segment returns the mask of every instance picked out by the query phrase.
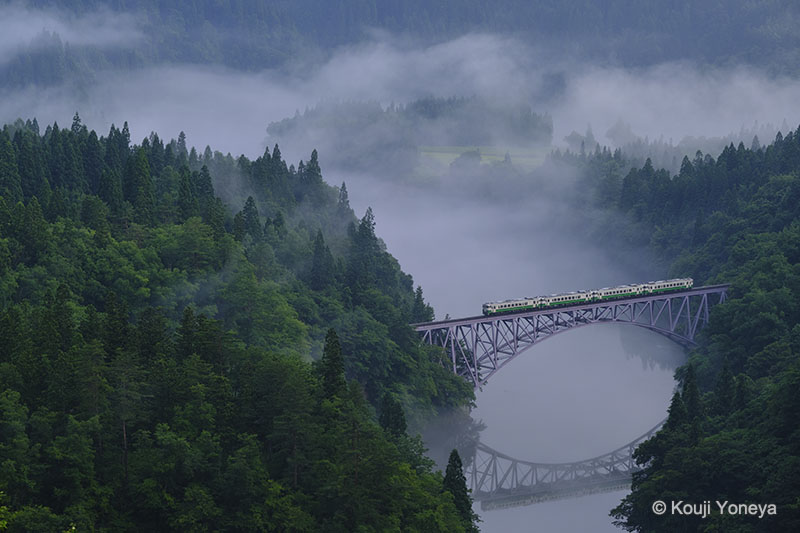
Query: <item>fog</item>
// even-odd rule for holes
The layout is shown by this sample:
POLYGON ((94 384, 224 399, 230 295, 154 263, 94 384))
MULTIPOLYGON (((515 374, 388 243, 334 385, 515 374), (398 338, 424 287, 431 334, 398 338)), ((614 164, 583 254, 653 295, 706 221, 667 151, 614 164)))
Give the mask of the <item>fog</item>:
MULTIPOLYGON (((658 276, 643 253, 635 261, 612 252, 601 243, 590 242, 567 219, 574 216, 556 196, 534 198, 527 202, 490 203, 462 194, 430 194, 428 190, 375 182, 363 177, 349 176, 350 203, 359 213, 370 203, 376 214, 376 232, 383 237, 405 271, 411 272, 437 310, 437 316, 475 316, 484 301, 623 283, 658 276)), ((673 371, 684 359, 683 349, 664 338, 635 327, 601 325, 580 328, 549 340, 520 355, 478 391, 472 419, 487 427, 480 434, 480 440, 500 452, 522 460, 541 462, 577 461, 608 453, 640 436, 664 418, 674 386, 673 371)), ((506 510, 482 511, 476 506, 483 519, 482 532, 506 532, 539 530, 544 531, 615 531, 607 512, 625 495, 623 491, 506 510)), ((425 433, 433 457, 443 465, 451 448, 463 443, 463 436, 450 425, 443 433, 434 428, 425 433)))
MULTIPOLYGON (((424 96, 477 96, 492 101, 524 102, 554 118, 554 144, 565 146, 563 138, 573 131, 584 132, 590 124, 599 143, 614 145, 604 134, 621 120, 639 137, 673 139, 676 143, 686 136, 722 136, 759 123, 798 125, 800 112, 796 96, 800 91, 799 80, 773 77, 749 68, 704 70, 687 63, 670 63, 637 70, 601 68, 553 57, 510 38, 476 33, 433 46, 423 46, 375 33, 371 42, 335 49, 324 59, 307 60, 300 58, 280 69, 248 74, 214 66, 164 65, 123 72, 98 72, 95 82, 76 89, 70 84, 58 87, 3 92, 0 102, 0 118, 5 122, 36 116, 41 123, 68 123, 77 110, 87 125, 105 133, 111 123, 129 122, 134 141, 155 131, 167 139, 185 130, 192 145, 255 157, 276 140, 266 138, 266 126, 324 101, 376 101, 384 104, 408 102, 424 96)), ((66 43, 134 46, 140 36, 133 16, 102 12, 81 18, 67 17, 56 11, 29 11, 16 4, 0 8, 0 63, 7 61, 44 29, 57 32, 66 43)), ((306 157, 313 146, 289 146, 281 150, 292 158, 306 157)))
MULTIPOLYGON (((0 121, 36 117, 42 126, 55 121, 66 127, 77 110, 86 124, 105 135, 110 125, 128 122, 135 143, 153 131, 168 139, 185 130, 189 145, 256 157, 276 141, 266 135, 266 126, 322 101, 408 102, 424 96, 478 96, 485 99, 522 101, 553 117, 555 146, 573 130, 583 132, 590 124, 599 143, 611 144, 605 133, 622 120, 636 136, 679 140, 687 136, 721 136, 757 124, 800 124, 800 80, 772 77, 752 69, 732 68, 705 71, 686 63, 664 64, 634 71, 581 64, 545 55, 514 40, 491 35, 470 35, 429 47, 375 33, 369 42, 334 50, 326 59, 299 60, 278 70, 246 73, 213 66, 163 65, 131 71, 97 73, 96 82, 77 90, 72 85, 0 93, 0 121)), ((369 205, 375 210, 376 230, 405 270, 422 286, 438 317, 476 315, 484 301, 649 280, 665 275, 642 253, 635 258, 622 255, 612 243, 591 240, 584 229, 591 222, 568 209, 560 197, 568 174, 537 175, 542 185, 531 198, 512 197, 509 188, 494 196, 471 194, 452 179, 441 186, 413 186, 381 176, 352 175, 326 165, 326 152, 319 150, 324 179, 333 184, 347 181, 351 204, 360 215, 369 205)), ((481 438, 497 450, 530 461, 578 460, 607 452, 639 436, 663 418, 674 385, 671 373, 682 357, 681 350, 646 333, 595 326, 562 335, 514 361, 479 393, 474 417, 488 426, 481 438)), ((134 45, 138 36, 134 20, 101 14, 75 19, 54 11, 28 11, 16 4, 0 9, 0 63, 9 59, 43 29, 58 32, 65 41, 102 46, 134 45)), ((622 495, 616 493, 509 512, 517 527, 486 515, 485 531, 530 530, 535 521, 543 530, 584 531, 610 527, 606 514, 622 495)), ((280 148, 289 163, 306 157, 315 145, 302 143, 280 148)))
POLYGON ((74 46, 119 47, 132 47, 140 43, 144 37, 139 28, 138 18, 130 14, 112 12, 105 8, 80 16, 75 16, 63 11, 52 9, 33 9, 26 6, 20 1, 0 6, 0 65, 7 62, 30 45, 36 45, 38 36, 43 32, 58 34, 62 40, 74 46))

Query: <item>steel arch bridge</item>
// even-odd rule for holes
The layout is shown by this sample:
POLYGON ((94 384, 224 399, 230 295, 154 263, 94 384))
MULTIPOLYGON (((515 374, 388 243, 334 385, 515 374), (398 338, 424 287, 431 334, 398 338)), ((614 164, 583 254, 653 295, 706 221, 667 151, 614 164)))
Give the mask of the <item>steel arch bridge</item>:
POLYGON ((475 387, 481 387, 492 376, 521 353, 548 338, 573 328, 600 323, 630 324, 655 331, 685 346, 692 346, 697 332, 708 323, 710 306, 726 301, 728 284, 692 288, 678 292, 567 306, 551 309, 528 311, 498 316, 480 316, 425 323, 412 324, 415 330, 423 334, 423 342, 444 347, 453 372, 472 382, 475 387))
POLYGON ((464 470, 473 500, 481 502, 481 507, 485 510, 524 505, 550 500, 573 497, 587 494, 629 488, 632 474, 640 469, 633 458, 633 452, 639 444, 654 435, 664 424, 664 420, 643 435, 609 453, 581 461, 569 463, 538 463, 518 460, 495 450, 481 443, 476 445, 464 470))

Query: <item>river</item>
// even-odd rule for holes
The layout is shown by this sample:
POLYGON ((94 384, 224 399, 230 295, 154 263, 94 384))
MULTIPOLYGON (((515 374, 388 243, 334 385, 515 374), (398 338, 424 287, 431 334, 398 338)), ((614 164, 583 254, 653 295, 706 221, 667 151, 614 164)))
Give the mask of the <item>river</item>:
MULTIPOLYGON (((632 326, 602 324, 569 331, 527 351, 494 376, 478 394, 472 417, 487 424, 480 436, 482 442, 500 452, 518 459, 539 462, 568 462, 586 459, 607 453, 639 437, 664 418, 674 388, 673 371, 685 358, 682 348, 655 333, 632 326)), ((482 517, 481 530, 485 532, 530 532, 534 531, 595 532, 618 531, 608 514, 624 495, 625 490, 520 507, 482 512, 476 502, 475 509, 482 517)))
MULTIPOLYGON (((621 259, 602 244, 570 233, 558 224, 558 210, 512 207, 449 195, 431 194, 401 185, 359 179, 347 176, 351 204, 359 216, 371 205, 375 213, 376 231, 407 273, 411 273, 440 318, 477 315, 485 301, 644 281, 657 277, 643 252, 640 262, 621 259)), ((579 328, 557 336, 525 352, 498 373, 476 394, 476 407, 470 416, 486 425, 480 440, 498 451, 522 460, 541 462, 577 461, 606 453, 637 438, 664 418, 674 388, 673 371, 686 358, 683 349, 658 334, 628 325, 599 325, 579 328)), ((507 509, 482 512, 478 503, 475 508, 482 518, 482 532, 617 531, 607 514, 626 493, 619 491, 507 509)), ((426 434, 432 457, 441 461, 448 451, 426 434)))

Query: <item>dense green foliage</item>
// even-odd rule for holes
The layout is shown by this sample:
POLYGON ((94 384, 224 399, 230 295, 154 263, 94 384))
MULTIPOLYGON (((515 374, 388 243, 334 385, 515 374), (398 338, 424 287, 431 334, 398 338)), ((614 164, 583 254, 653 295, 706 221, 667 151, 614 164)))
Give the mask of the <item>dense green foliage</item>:
POLYGON ((589 61, 609 60, 632 66, 650 65, 667 61, 688 60, 724 66, 745 63, 781 72, 797 72, 800 38, 795 30, 798 12, 796 3, 790 0, 771 0, 720 2, 684 1, 676 3, 645 3, 632 0, 610 0, 600 3, 588 0, 539 0, 532 3, 518 0, 441 0, 434 4, 421 0, 390 2, 376 0, 264 2, 252 0, 201 0, 179 4, 150 0, 30 0, 29 6, 63 9, 73 14, 97 13, 102 8, 131 14, 146 38, 129 49, 65 44, 58 35, 45 33, 11 62, 2 66, 0 80, 9 85, 52 84, 68 79, 81 82, 106 67, 127 68, 153 64, 183 62, 224 65, 239 69, 257 69, 280 66, 304 51, 323 53, 333 47, 362 41, 376 28, 433 42, 473 32, 490 32, 514 35, 525 41, 544 46, 560 55, 567 53, 589 61))
POLYGON ((462 462, 457 450, 453 449, 450 454, 443 483, 445 490, 450 492, 454 497, 456 506, 468 532, 477 532, 478 530, 475 524, 477 517, 472 509, 472 503, 468 491, 465 477, 463 471, 462 462))
POLYGON ((0 131, 0 394, 0 518, 10 531, 63 530, 74 524, 79 530, 284 531, 462 531, 459 510, 423 455, 420 441, 405 434, 404 406, 412 421, 471 400, 470 385, 441 368, 436 350, 420 346, 408 322, 433 317, 431 309, 376 236, 372 211, 357 221, 349 207, 345 187, 339 191, 323 183, 316 151, 296 168, 283 162, 277 146, 254 161, 187 149, 185 137, 165 144, 155 135, 131 146, 127 126, 100 137, 84 128, 77 114, 70 130, 53 125, 40 135, 36 122, 18 122, 0 131), (393 426, 382 429, 373 408, 387 395, 393 399, 393 426))
POLYGON ((636 459, 647 467, 634 478, 632 493, 612 512, 622 525, 631 531, 792 531, 800 528, 800 434, 798 392, 800 379, 800 128, 764 147, 728 146, 717 159, 698 153, 694 159, 685 158, 677 175, 653 168, 650 161, 625 173, 624 157, 604 152, 573 159, 582 162, 598 199, 610 202, 627 215, 627 223, 635 228, 628 235, 649 237, 649 244, 670 267, 670 276, 693 276, 696 284, 731 283, 730 301, 713 309, 710 325, 703 331, 699 347, 691 354, 690 363, 678 371, 683 391, 674 397, 666 427, 637 450, 636 459), (777 515, 764 518, 714 515, 706 518, 653 514, 649 506, 656 500, 698 503, 718 500, 739 503, 777 504, 777 515))

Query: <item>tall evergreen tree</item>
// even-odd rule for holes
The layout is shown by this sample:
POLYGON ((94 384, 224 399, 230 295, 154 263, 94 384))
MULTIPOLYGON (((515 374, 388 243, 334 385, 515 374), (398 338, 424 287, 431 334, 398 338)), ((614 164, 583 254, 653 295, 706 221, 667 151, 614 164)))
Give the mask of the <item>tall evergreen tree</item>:
POLYGON ((433 308, 424 302, 422 287, 418 286, 416 290, 411 312, 411 319, 412 323, 427 322, 432 321, 434 318, 433 308))
POLYGON ((4 197, 8 203, 15 203, 23 200, 23 195, 21 182, 17 164, 16 154, 10 141, 4 134, 0 133, 0 196, 4 197))
POLYGON ((679 428, 688 421, 688 418, 686 408, 679 392, 676 390, 673 395, 668 410, 668 414, 667 427, 674 429, 679 428))
POLYGON ((344 362, 338 337, 334 329, 330 328, 326 334, 322 358, 320 359, 319 370, 321 377, 324 397, 330 399, 334 397, 341 396, 347 389, 347 385, 344 372, 344 362))
POLYGON ((349 202, 348 193, 345 182, 342 182, 339 192, 337 206, 337 211, 340 215, 344 215, 349 213, 351 208, 349 202))
POLYGON ((261 241, 263 237, 263 232, 257 208, 253 197, 249 195, 242 210, 242 216, 245 232, 251 236, 255 242, 261 241))
POLYGON ((333 257, 329 249, 325 243, 321 230, 318 230, 317 234, 314 240, 312 262, 309 284, 313 290, 323 290, 333 282, 335 265, 333 257))
POLYGON ((47 174, 48 170, 44 160, 43 149, 40 137, 32 133, 19 130, 14 134, 14 144, 16 148, 18 166, 23 194, 26 199, 36 196, 41 201, 45 202, 49 200, 50 186, 47 174))
POLYGON ((126 200, 130 201, 134 208, 134 217, 139 223, 148 224, 153 220, 155 202, 153 182, 151 177, 149 163, 147 159, 146 151, 142 148, 137 148, 134 153, 128 160, 123 188, 126 200))
POLYGON ((702 404, 698 387, 694 365, 687 365, 683 381, 683 388, 682 399, 686 409, 688 418, 690 421, 703 417, 702 404))
POLYGON ((718 377, 714 392, 715 403, 714 407, 717 415, 728 415, 733 408, 735 391, 735 380, 727 362, 723 366, 723 368, 718 377))
POLYGON ((83 165, 85 173, 85 177, 89 192, 96 195, 99 193, 103 172, 103 168, 104 164, 102 154, 102 147, 94 130, 92 130, 88 135, 85 149, 83 153, 83 165))
POLYGON ((122 182, 119 173, 115 170, 106 168, 102 174, 98 190, 98 195, 109 207, 112 214, 117 217, 121 216, 123 208, 123 201, 122 182))
POLYGON ((443 490, 449 492, 453 495, 455 506, 459 513, 466 531, 471 532, 477 532, 478 530, 476 523, 478 519, 477 515, 472 511, 472 503, 463 470, 462 462, 457 450, 453 449, 450 454, 443 482, 443 490))
POLYGON ((407 425, 403 409, 399 401, 395 397, 386 391, 382 398, 379 420, 380 426, 396 440, 406 434, 407 425))
POLYGON ((180 178, 178 196, 178 204, 181 220, 185 221, 189 218, 197 215, 198 209, 197 202, 190 179, 190 173, 187 167, 182 167, 180 174, 180 178))
POLYGON ((188 165, 188 150, 186 142, 186 135, 182 130, 179 134, 177 142, 177 151, 176 155, 178 166, 188 165))

